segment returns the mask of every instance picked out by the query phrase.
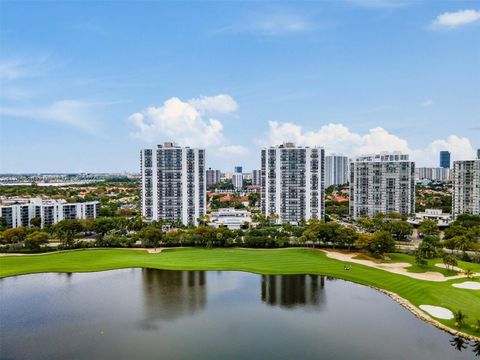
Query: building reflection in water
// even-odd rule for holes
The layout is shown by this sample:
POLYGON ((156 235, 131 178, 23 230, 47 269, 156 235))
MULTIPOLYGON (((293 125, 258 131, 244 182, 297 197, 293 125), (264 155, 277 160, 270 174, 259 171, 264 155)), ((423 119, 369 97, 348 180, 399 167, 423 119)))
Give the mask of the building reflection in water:
POLYGON ((174 320, 182 316, 191 315, 205 308, 207 300, 206 289, 206 273, 203 271, 176 271, 149 269, 142 269, 142 274, 146 320, 142 326, 148 328, 152 326, 154 321, 159 320, 174 320))
POLYGON ((325 276, 309 275, 262 275, 261 286, 261 297, 263 302, 273 306, 278 306, 286 308, 293 308, 299 306, 321 306, 326 300, 324 291, 325 281, 325 276))

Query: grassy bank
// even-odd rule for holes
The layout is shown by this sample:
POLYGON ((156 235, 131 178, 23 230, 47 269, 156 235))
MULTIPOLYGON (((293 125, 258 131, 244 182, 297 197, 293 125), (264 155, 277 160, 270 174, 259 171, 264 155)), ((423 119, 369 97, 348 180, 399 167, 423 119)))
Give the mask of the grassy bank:
MULTIPOLYGON (((472 328, 480 318, 480 291, 452 288, 453 282, 462 282, 466 279, 455 280, 444 282, 433 282, 418 280, 354 263, 351 271, 344 270, 344 262, 328 258, 322 251, 307 249, 252 250, 244 249, 209 249, 187 248, 183 249, 171 249, 158 254, 150 254, 145 251, 116 249, 104 250, 81 250, 41 255, 0 257, 0 277, 43 272, 83 272, 136 267, 142 267, 178 270, 234 270, 265 274, 295 274, 304 273, 326 275, 380 288, 397 294, 417 307, 423 304, 441 306, 453 311, 462 310, 467 316, 466 325, 461 331, 479 336, 472 328)), ((454 320, 441 320, 440 322, 450 327, 454 327, 454 320)))

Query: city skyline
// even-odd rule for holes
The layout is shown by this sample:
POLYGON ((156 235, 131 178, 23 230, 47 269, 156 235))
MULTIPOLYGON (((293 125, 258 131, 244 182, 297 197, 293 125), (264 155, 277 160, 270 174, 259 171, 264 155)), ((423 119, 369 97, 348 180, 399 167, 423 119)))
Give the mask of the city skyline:
POLYGON ((437 167, 439 150, 448 150, 452 155, 452 161, 473 159, 480 144, 479 112, 480 77, 478 49, 473 45, 480 34, 480 12, 477 3, 469 1, 444 1, 432 3, 423 1, 352 0, 342 2, 262 4, 220 3, 168 3, 116 4, 114 9, 104 2, 91 5, 76 3, 26 3, 2 2, 0 42, 1 57, 0 68, 0 173, 51 172, 139 172, 137 151, 168 141, 206 149, 206 168, 228 170, 241 163, 245 170, 260 169, 260 149, 290 141, 300 146, 324 146, 326 154, 341 153, 349 157, 386 151, 407 152, 418 166, 437 167))

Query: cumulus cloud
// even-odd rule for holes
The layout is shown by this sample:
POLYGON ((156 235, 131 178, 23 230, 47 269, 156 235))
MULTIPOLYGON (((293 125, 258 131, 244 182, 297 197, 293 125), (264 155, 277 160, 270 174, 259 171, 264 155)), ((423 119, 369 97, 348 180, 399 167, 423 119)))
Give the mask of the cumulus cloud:
POLYGON ((429 107, 433 105, 433 101, 431 100, 426 100, 422 102, 421 105, 423 107, 429 107))
POLYGON ((453 159, 467 159, 474 157, 474 150, 468 138, 464 138, 453 135, 444 140, 435 140, 424 148, 412 150, 407 141, 381 127, 372 128, 366 134, 360 134, 353 132, 347 127, 341 124, 330 123, 315 131, 306 131, 301 126, 291 123, 280 123, 276 121, 269 121, 269 128, 265 140, 259 141, 260 145, 267 146, 279 144, 289 141, 306 146, 321 146, 325 148, 327 153, 342 153, 348 156, 375 153, 386 151, 399 151, 410 154, 419 166, 437 166, 439 150, 449 150, 452 154, 453 159))
POLYGON ((205 118, 206 113, 232 113, 238 109, 238 105, 232 97, 224 94, 213 96, 196 98, 186 101, 174 97, 167 100, 160 107, 152 106, 143 111, 130 115, 129 120, 136 128, 135 137, 148 142, 174 141, 183 146, 188 146, 215 149, 215 153, 222 157, 247 154, 248 149, 239 145, 228 145, 223 132, 223 125, 221 121, 213 118, 205 118))
POLYGON ((462 10, 455 12, 446 12, 440 15, 433 21, 432 26, 434 28, 447 28, 452 29, 464 25, 476 22, 480 20, 480 11, 469 9, 467 10, 462 10))
POLYGON ((219 156, 228 156, 232 155, 243 156, 248 154, 249 152, 248 148, 244 146, 238 145, 228 145, 226 146, 222 146, 218 149, 219 153, 219 156))
POLYGON ((237 111, 238 105, 236 101, 229 95, 221 94, 214 96, 203 96, 199 98, 195 98, 188 101, 189 104, 193 106, 197 110, 206 113, 210 112, 221 113, 228 113, 237 111))
POLYGON ((93 108, 96 104, 79 100, 63 100, 52 103, 51 105, 40 107, 6 107, 0 108, 0 114, 9 116, 36 119, 59 123, 77 127, 92 133, 96 133, 97 129, 96 124, 98 119, 93 108))

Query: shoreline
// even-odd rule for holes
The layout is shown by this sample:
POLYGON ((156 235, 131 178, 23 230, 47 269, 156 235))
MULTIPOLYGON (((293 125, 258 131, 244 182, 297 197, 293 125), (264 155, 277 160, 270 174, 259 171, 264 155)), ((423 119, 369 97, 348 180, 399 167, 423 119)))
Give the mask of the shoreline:
MULTIPOLYGON (((348 278, 343 278, 341 274, 333 275, 329 275, 319 272, 311 271, 310 274, 330 276, 343 280, 369 287, 385 294, 393 300, 408 310, 421 320, 426 322, 429 324, 454 336, 459 336, 470 341, 480 341, 480 336, 464 332, 461 331, 446 325, 435 319, 407 300, 396 293, 379 287, 374 284, 370 284, 358 281, 348 278)), ((157 255, 163 250, 176 249, 174 248, 162 248, 161 247, 154 249, 138 248, 130 249, 120 248, 123 250, 143 251, 148 254, 157 255)), ((115 268, 85 271, 77 268, 77 271, 71 271, 75 273, 89 272, 104 271, 124 269, 126 267, 117 267, 115 268)), ((256 271, 252 269, 246 270, 232 268, 221 270, 224 271, 235 271, 246 272, 256 274, 262 274, 263 272, 256 271)), ((50 271, 41 271, 22 274, 5 276, 6 277, 39 273, 47 273, 50 271)), ((136 268, 140 267, 156 269, 160 269, 159 267, 139 266, 129 266, 126 268, 136 268)), ((47 252, 49 253, 29 254, 30 255, 40 255, 55 254, 55 252, 47 252)), ((203 269, 199 268, 194 270, 212 271, 216 271, 208 268, 203 269)), ((78 249, 74 250, 64 250, 60 252, 77 252, 78 249)), ((327 251, 316 249, 324 253, 328 259, 327 251)), ((16 257, 21 254, 7 254, 13 257, 16 257)), ((376 269, 379 270, 389 271, 385 269, 376 269)), ((257 250, 255 249, 243 249, 246 250, 257 250)), ((342 261, 351 262, 346 259, 342 261)), ((285 274, 292 274, 287 271, 285 274)), ((183 269, 187 271, 193 269, 183 269)), ((53 271, 60 273, 63 271, 53 271)), ((264 250, 272 250, 270 249, 261 249, 264 250)), ((339 259, 331 259, 335 260, 339 261, 339 259)), ((179 267, 177 270, 182 270, 179 267)))
POLYGON ((403 298, 397 294, 390 291, 379 288, 372 286, 366 285, 388 296, 393 300, 412 313, 418 318, 423 321, 429 324, 454 336, 458 336, 471 341, 480 341, 480 336, 471 335, 455 329, 443 324, 437 320, 428 315, 409 301, 403 298))

